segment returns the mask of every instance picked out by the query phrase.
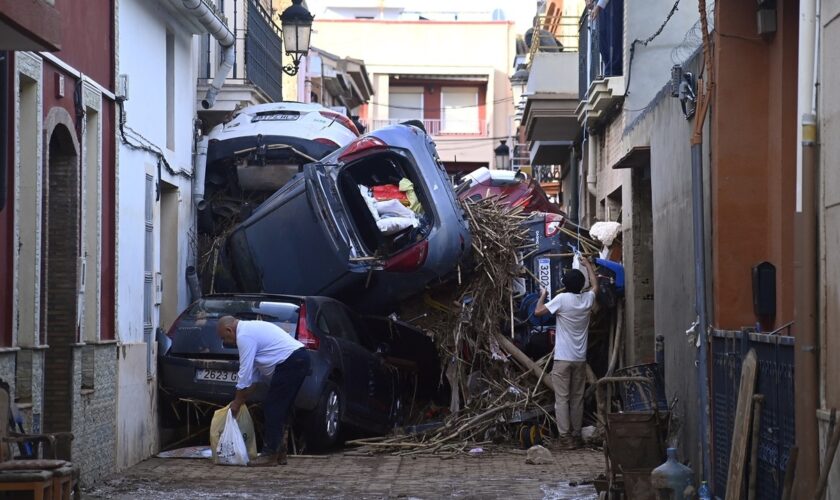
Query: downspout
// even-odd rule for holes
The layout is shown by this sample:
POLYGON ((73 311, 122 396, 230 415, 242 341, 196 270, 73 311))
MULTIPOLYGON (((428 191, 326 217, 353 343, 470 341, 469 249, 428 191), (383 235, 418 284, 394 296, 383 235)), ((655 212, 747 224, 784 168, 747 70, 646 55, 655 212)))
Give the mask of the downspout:
POLYGON ((193 191, 193 198, 196 208, 200 211, 206 209, 206 202, 204 199, 206 171, 208 145, 209 139, 205 136, 199 140, 196 146, 195 165, 195 173, 193 191))
POLYGON ((587 152, 588 161, 587 162, 587 172, 586 179, 588 192, 593 196, 597 197, 597 175, 596 177, 598 156, 597 145, 597 141, 593 141, 590 135, 590 137, 587 152))
POLYGON ((796 467, 796 498, 813 498, 820 468, 816 412, 819 407, 819 343, 817 315, 818 289, 818 235, 817 184, 818 162, 817 140, 818 136, 817 113, 817 95, 819 44, 819 0, 804 0, 800 3, 798 105, 800 117, 801 150, 797 168, 797 188, 795 222, 795 323, 794 379, 795 385, 795 440, 798 447, 798 457, 796 467))
POLYGON ((223 50, 220 65, 201 105, 205 109, 211 108, 214 104, 221 87, 234 65, 236 56, 234 47, 235 39, 233 32, 228 27, 203 0, 182 0, 183 5, 208 31, 219 43, 223 50))
POLYGON ((698 5, 702 32, 703 54, 707 83, 704 89, 702 80, 698 80, 698 108, 691 141, 692 198, 693 245, 695 264, 695 310, 697 317, 696 329, 698 346, 696 368, 699 402, 701 411, 698 426, 701 441, 702 469, 700 476, 703 480, 710 481, 714 489, 710 452, 711 443, 710 430, 711 409, 709 402, 710 384, 708 370, 708 338, 709 322, 707 304, 705 225, 705 210, 703 164, 703 130, 715 84, 712 60, 712 54, 705 0, 699 0, 698 5))

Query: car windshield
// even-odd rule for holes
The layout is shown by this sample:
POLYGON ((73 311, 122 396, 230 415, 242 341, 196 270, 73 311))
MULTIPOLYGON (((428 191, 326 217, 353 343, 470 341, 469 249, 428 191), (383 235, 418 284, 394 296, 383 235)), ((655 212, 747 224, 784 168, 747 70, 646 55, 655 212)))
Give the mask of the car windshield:
POLYGON ((187 309, 178 320, 171 350, 171 354, 235 354, 237 349, 228 349, 223 346, 216 332, 216 326, 219 318, 228 314, 242 320, 260 320, 270 322, 280 327, 292 336, 296 336, 296 327, 298 319, 299 305, 294 303, 236 298, 206 298, 196 302, 187 309))

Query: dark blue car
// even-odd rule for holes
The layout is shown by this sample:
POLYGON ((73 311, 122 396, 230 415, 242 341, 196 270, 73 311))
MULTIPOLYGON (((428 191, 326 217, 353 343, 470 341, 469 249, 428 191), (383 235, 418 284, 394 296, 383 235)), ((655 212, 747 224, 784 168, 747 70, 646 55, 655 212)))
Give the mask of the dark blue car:
MULTIPOLYGON (((341 303, 330 298, 269 295, 210 295, 195 302, 181 314, 165 337, 159 339, 159 383, 164 398, 170 401, 182 398, 225 404, 233 399, 239 366, 237 349, 224 347, 216 332, 216 323, 221 316, 230 315, 246 320, 258 319, 274 323, 304 344, 311 358, 311 371, 306 378, 296 400, 296 426, 303 431, 307 447, 316 450, 326 449, 337 443, 344 428, 349 427, 365 433, 385 433, 402 418, 400 373, 395 366, 410 367, 418 377, 402 377, 428 384, 436 380, 439 368, 434 346, 423 333, 404 323, 384 318, 358 316, 341 303)), ((262 401, 267 386, 260 383, 250 402, 262 401)))

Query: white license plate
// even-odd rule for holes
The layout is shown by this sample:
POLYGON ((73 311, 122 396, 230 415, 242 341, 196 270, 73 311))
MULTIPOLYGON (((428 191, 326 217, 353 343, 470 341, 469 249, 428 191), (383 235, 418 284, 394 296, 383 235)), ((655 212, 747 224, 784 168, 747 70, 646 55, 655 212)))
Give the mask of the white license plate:
POLYGON ((208 369, 196 369, 196 380, 230 383, 235 384, 238 380, 238 373, 233 371, 208 369))
POLYGON ((538 258, 537 275, 541 286, 550 292, 551 290, 551 268, 550 259, 546 258, 538 258))

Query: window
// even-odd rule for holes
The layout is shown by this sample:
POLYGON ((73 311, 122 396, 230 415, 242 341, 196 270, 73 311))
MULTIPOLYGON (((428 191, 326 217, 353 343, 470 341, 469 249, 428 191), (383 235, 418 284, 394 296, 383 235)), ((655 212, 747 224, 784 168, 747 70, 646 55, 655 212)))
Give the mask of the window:
POLYGON ((389 94, 389 118, 392 120, 397 120, 401 121, 417 119, 422 120, 424 115, 423 87, 391 87, 389 94))
POLYGON ((480 133, 479 120, 478 89, 469 87, 442 87, 441 100, 443 111, 442 133, 467 134, 475 134, 480 133))

